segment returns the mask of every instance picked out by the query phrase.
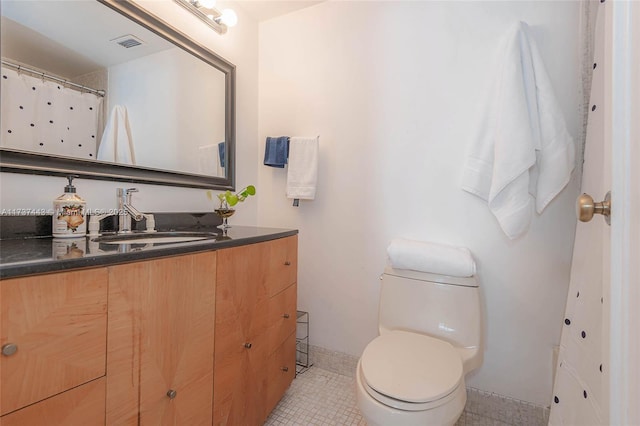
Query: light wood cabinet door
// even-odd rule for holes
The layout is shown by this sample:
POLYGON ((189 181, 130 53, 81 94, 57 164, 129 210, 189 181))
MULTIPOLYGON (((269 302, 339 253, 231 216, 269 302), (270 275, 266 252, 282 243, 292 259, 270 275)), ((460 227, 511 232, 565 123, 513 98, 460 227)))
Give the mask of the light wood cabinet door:
POLYGON ((1 345, 15 344, 18 350, 11 356, 0 356, 1 383, 0 394, 0 411, 3 415, 105 375, 107 304, 107 273, 105 268, 94 269, 4 280, 0 282, 0 315, 1 345))
POLYGON ((266 365, 268 353, 267 331, 268 321, 268 298, 265 273, 269 265, 269 244, 260 243, 218 251, 218 264, 216 298, 214 403, 214 425, 261 425, 265 419, 266 365))
POLYGON ((107 424, 173 425, 211 425, 213 406, 213 364, 216 252, 209 252, 109 267, 109 331, 107 377, 107 424))
POLYGON ((55 426, 96 426, 105 424, 105 387, 106 379, 103 377, 90 382, 37 403, 13 412, 0 418, 0 426, 34 426, 38 425, 55 426))

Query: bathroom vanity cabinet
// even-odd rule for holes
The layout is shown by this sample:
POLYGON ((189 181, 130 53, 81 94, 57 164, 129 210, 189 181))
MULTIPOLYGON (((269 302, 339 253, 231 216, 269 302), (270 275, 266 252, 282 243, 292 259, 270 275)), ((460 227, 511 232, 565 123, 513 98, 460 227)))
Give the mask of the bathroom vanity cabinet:
POLYGON ((0 323, 2 350, 0 361, 1 386, 0 393, 0 422, 1 426, 40 424, 44 418, 51 424, 93 424, 104 419, 107 316, 107 298, 108 280, 106 268, 69 272, 3 280, 0 284, 0 323))
POLYGON ((297 235, 267 241, 81 270, 0 280, 0 324, 2 352, 0 359, 0 426, 41 424, 44 418, 48 425, 144 425, 261 425, 284 394, 295 374, 296 283, 297 279, 297 235))
POLYGON ((297 236, 272 241, 219 251, 216 293, 214 404, 214 425, 261 425, 287 389, 295 374, 296 283, 297 279, 297 236))

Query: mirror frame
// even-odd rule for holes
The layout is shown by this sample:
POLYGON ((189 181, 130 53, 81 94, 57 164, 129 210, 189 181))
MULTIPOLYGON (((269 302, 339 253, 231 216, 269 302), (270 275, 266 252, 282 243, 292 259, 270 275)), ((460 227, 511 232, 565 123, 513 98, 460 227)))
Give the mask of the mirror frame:
POLYGON ((7 172, 60 176, 75 174, 82 178, 121 181, 150 184, 222 190, 235 190, 235 98, 236 70, 234 65, 130 0, 97 0, 97 1, 181 48, 188 53, 216 68, 225 74, 225 124, 226 160, 225 177, 217 177, 157 169, 78 159, 39 154, 22 151, 0 148, 0 171, 7 172))

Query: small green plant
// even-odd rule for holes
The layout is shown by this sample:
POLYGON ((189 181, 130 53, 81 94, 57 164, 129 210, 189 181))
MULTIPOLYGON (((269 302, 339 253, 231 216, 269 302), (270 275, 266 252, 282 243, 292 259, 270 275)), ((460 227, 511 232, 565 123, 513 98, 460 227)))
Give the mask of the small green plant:
MULTIPOLYGON (((224 192, 217 194, 217 198, 220 200, 220 209, 228 209, 234 206, 239 202, 243 202, 247 198, 256 194, 256 190, 253 185, 249 185, 240 191, 234 194, 228 190, 224 192)), ((207 191, 207 197, 211 200, 213 200, 213 195, 212 191, 207 191)))

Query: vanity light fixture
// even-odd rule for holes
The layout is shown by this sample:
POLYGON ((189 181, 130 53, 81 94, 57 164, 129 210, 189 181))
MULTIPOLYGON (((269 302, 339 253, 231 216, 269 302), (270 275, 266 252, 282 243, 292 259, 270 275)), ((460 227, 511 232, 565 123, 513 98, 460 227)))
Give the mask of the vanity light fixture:
POLYGON ((220 34, 226 33, 227 29, 236 25, 238 19, 236 13, 231 9, 225 9, 221 11, 215 8, 216 0, 173 0, 177 3, 182 6, 211 27, 220 34))

